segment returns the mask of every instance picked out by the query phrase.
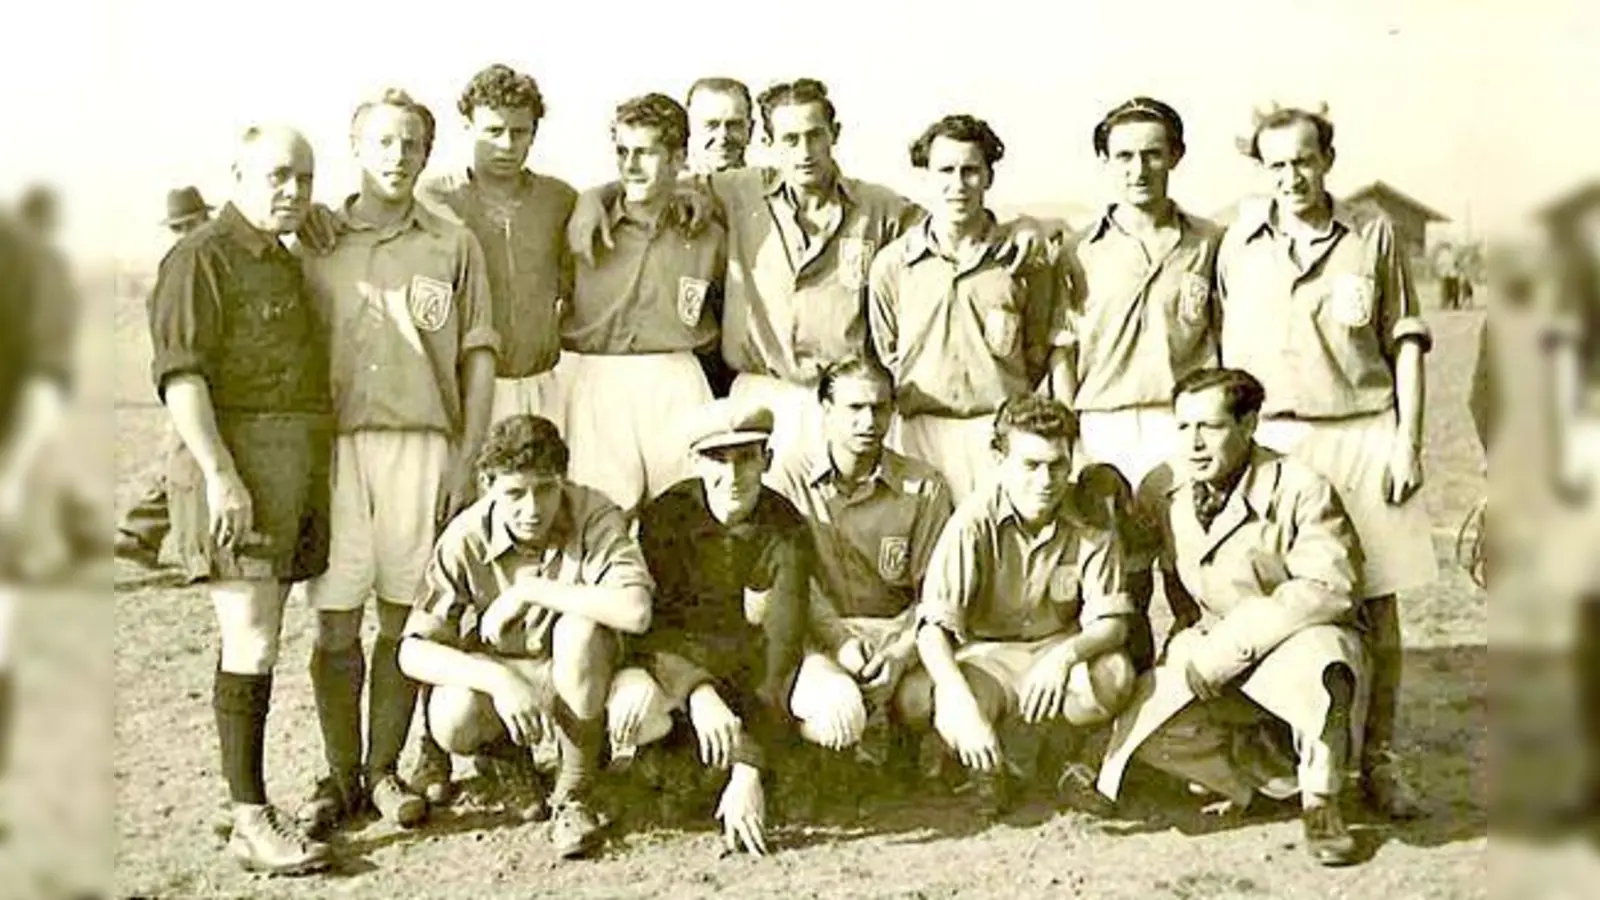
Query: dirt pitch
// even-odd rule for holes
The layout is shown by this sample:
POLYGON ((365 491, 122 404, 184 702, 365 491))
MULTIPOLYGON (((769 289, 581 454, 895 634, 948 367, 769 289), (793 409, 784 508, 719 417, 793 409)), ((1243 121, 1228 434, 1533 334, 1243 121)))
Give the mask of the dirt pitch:
MULTIPOLYGON (((763 897, 899 897, 1218 898, 1455 898, 1488 896, 1486 790, 1487 601, 1449 562, 1455 526, 1481 489, 1480 461, 1465 411, 1465 392, 1479 313, 1432 315, 1438 345, 1430 360, 1427 500, 1444 575, 1436 587, 1401 601, 1408 649, 1402 725, 1406 749, 1422 766, 1430 817, 1398 828, 1361 820, 1358 833, 1371 858, 1353 868, 1323 871, 1310 863, 1300 845, 1300 826, 1291 813, 1217 830, 1198 815, 1195 802, 1155 776, 1137 775, 1122 809, 1111 819, 1073 811, 1043 791, 1002 822, 984 825, 967 797, 822 803, 809 825, 790 822, 777 830, 778 853, 770 859, 719 858, 720 841, 706 816, 661 815, 637 794, 612 794, 612 810, 624 826, 596 861, 558 864, 536 826, 512 827, 499 819, 444 813, 413 834, 372 823, 341 838, 332 875, 295 880, 264 879, 242 873, 224 856, 210 826, 225 794, 217 764, 209 695, 217 636, 201 592, 171 587, 120 564, 116 572, 114 643, 115 895, 125 897, 446 898, 712 896, 763 897)), ((268 743, 269 795, 291 806, 315 778, 320 751, 308 678, 310 616, 302 603, 288 611, 268 743)), ((133 299, 109 311, 115 330, 115 465, 118 508, 124 508, 155 458, 164 421, 149 397, 142 303, 133 299)))

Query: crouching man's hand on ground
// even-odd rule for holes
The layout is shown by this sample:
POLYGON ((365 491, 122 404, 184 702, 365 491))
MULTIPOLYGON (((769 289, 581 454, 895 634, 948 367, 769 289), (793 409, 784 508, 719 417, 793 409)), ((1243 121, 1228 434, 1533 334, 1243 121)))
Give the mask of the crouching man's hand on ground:
POLYGON ((729 852, 738 852, 742 849, 754 856, 765 856, 768 851, 765 838, 765 798, 759 770, 746 764, 740 763, 733 766, 729 781, 719 801, 716 813, 724 828, 724 845, 729 852))

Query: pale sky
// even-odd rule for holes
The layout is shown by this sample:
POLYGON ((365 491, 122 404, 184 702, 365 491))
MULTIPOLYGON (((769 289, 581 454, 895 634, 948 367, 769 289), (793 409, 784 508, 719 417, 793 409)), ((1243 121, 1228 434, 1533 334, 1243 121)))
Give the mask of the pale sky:
POLYGON ((750 0, 449 2, 292 0, 247 5, 207 0, 58 0, 29 5, 36 35, 16 39, 0 59, 0 106, 8 124, 0 145, 0 198, 38 177, 61 186, 68 204, 68 242, 83 260, 117 254, 143 268, 167 243, 158 225, 167 188, 195 182, 214 203, 226 199, 231 142, 251 120, 282 120, 305 130, 318 152, 317 198, 336 203, 355 183, 346 137, 349 115, 361 98, 387 85, 401 86, 433 108, 442 126, 431 169, 463 165, 468 151, 453 101, 473 71, 497 60, 535 75, 550 107, 530 160, 533 167, 585 188, 613 175, 606 121, 618 100, 654 89, 681 96, 693 78, 714 73, 740 77, 756 91, 780 77, 814 76, 828 83, 844 128, 838 154, 847 174, 911 192, 906 145, 927 123, 946 113, 968 112, 989 120, 1009 147, 991 198, 995 203, 1102 203, 1105 195, 1088 134, 1103 111, 1137 93, 1170 101, 1185 118, 1190 150, 1172 185, 1179 202, 1206 215, 1255 186, 1255 170, 1233 147, 1256 103, 1326 101, 1337 129, 1336 193, 1381 178, 1460 222, 1491 229, 1585 178, 1600 175, 1600 6, 1583 0, 1079 0, 792 0, 771 8, 750 0))

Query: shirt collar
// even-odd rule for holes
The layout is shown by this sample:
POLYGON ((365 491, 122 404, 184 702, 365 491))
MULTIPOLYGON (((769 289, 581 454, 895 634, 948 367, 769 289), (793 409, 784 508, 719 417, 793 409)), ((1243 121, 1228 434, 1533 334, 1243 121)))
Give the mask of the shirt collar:
POLYGON ((217 218, 220 224, 238 245, 252 255, 258 258, 278 243, 276 236, 263 232, 251 225, 230 201, 225 204, 217 218))
MULTIPOLYGON (((997 525, 1010 521, 1017 529, 1024 529, 1023 517, 1002 486, 997 483, 992 486, 988 505, 993 519, 997 525)), ((1059 502, 1054 514, 1040 530, 1036 538, 1043 538, 1054 534, 1057 529, 1066 523, 1078 522, 1082 520, 1077 514, 1069 491, 1059 502)))
POLYGON ((677 226, 676 204, 669 202, 664 204, 657 219, 652 223, 630 214, 625 201, 619 191, 607 203, 605 209, 607 225, 613 228, 625 221, 631 222, 652 233, 677 226))
MULTIPOLYGON (((807 466, 807 483, 812 487, 816 487, 825 482, 837 482, 839 474, 830 454, 824 444, 807 466)), ((899 464, 892 451, 886 447, 881 450, 877 464, 863 481, 893 487, 900 470, 899 464)))
MULTIPOLYGON (((1254 444, 1245 466, 1245 472, 1239 476, 1233 492, 1240 494, 1248 509, 1253 512, 1259 514, 1269 506, 1269 498, 1259 496, 1264 484, 1260 476, 1265 465, 1280 457, 1278 453, 1258 444, 1254 444)), ((1167 492, 1170 496, 1185 490, 1192 490, 1195 480, 1187 476, 1182 476, 1174 479, 1167 492)))
MULTIPOLYGON (((907 232, 904 259, 906 265, 911 265, 927 256, 938 256, 949 260, 948 255, 941 249, 937 240, 933 234, 933 220, 925 216, 921 222, 907 232)), ((978 259, 986 258, 995 246, 998 227, 997 220, 992 211, 984 210, 985 222, 978 241, 979 250, 978 259)))
MULTIPOLYGON (((1236 221, 1244 228, 1247 241, 1265 233, 1277 236, 1282 233, 1276 224, 1276 199, 1271 197, 1252 197, 1240 202, 1236 221)), ((1342 231, 1355 231, 1359 222, 1356 209, 1330 196, 1332 212, 1330 239, 1342 231)))
MULTIPOLYGON (((768 198, 781 197, 791 205, 795 205, 792 195, 778 170, 770 168, 763 170, 763 192, 768 198)), ((845 177, 835 163, 835 176, 834 181, 836 197, 846 204, 855 204, 855 190, 851 180, 845 177)))
MULTIPOLYGON (((484 504, 481 523, 485 535, 488 554, 491 562, 521 546, 497 518, 494 503, 490 500, 484 504)), ((571 486, 563 486, 561 501, 554 521, 544 544, 544 551, 562 547, 568 542, 573 526, 571 486)))
POLYGON ((407 209, 394 223, 381 227, 363 221, 353 216, 353 208, 358 196, 353 194, 347 197, 336 216, 340 233, 376 232, 379 240, 389 240, 414 227, 422 229, 436 235, 444 234, 445 222, 430 211, 414 197, 407 209))
MULTIPOLYGON (((1126 231, 1114 220, 1114 212, 1118 204, 1111 202, 1095 220, 1085 235, 1085 240, 1091 243, 1095 242, 1104 236, 1108 229, 1114 228, 1120 231, 1126 231)), ((1188 213, 1174 202, 1174 219, 1180 231, 1180 235, 1193 230, 1194 224, 1188 213)))

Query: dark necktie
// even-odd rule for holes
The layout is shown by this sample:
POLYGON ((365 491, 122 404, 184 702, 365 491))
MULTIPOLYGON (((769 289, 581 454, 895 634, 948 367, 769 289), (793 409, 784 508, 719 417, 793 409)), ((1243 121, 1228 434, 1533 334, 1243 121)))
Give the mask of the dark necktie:
POLYGON ((1237 472, 1233 473, 1216 483, 1206 482, 1196 482, 1193 486, 1194 511, 1197 519, 1205 530, 1209 530, 1214 521, 1226 505, 1229 498, 1243 473, 1243 468, 1237 472))

